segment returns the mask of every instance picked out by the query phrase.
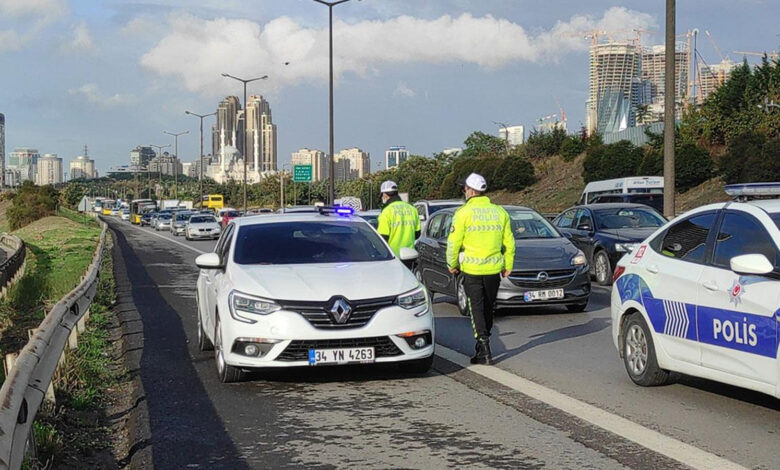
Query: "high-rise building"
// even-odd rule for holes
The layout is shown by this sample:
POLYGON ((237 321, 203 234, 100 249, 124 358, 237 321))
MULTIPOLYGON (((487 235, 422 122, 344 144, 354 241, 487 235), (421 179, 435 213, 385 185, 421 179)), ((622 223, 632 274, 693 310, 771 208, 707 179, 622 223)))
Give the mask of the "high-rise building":
POLYGON ((248 163, 251 163, 254 170, 260 172, 276 171, 277 167, 276 127, 273 123, 271 109, 269 103, 261 95, 251 95, 246 106, 246 115, 248 130, 248 163))
POLYGON ((155 157, 155 153, 151 147, 141 146, 137 146, 136 148, 130 151, 130 162, 131 166, 138 168, 146 167, 151 160, 155 157))
POLYGON ((181 162, 181 175, 188 177, 196 177, 195 169, 197 161, 193 162, 181 162))
POLYGON ((738 65, 727 58, 717 64, 709 65, 702 63, 699 64, 699 72, 698 84, 697 103, 700 104, 712 93, 730 77, 731 73, 738 65))
POLYGON ((0 113, 0 187, 6 186, 5 177, 5 117, 3 113, 0 113))
POLYGON ((54 154, 45 154, 37 160, 37 184, 41 185, 58 184, 63 182, 63 159, 54 154))
POLYGON ((341 160, 334 159, 334 181, 347 181, 356 179, 356 175, 357 171, 354 171, 351 167, 351 161, 348 159, 339 159, 341 160))
POLYGON ((350 180, 362 178, 370 174, 370 154, 358 148, 351 148, 340 151, 334 156, 334 169, 338 169, 337 162, 344 160, 349 160, 348 170, 342 167, 342 173, 336 172, 334 176, 336 180, 350 180))
POLYGON ((511 146, 515 146, 520 145, 524 143, 524 125, 514 125, 516 126, 500 127, 498 133, 499 138, 507 142, 511 146))
POLYGON ((161 155, 158 155, 150 161, 149 167, 149 171, 153 173, 162 174, 170 176, 174 176, 176 174, 182 174, 182 164, 177 157, 166 152, 161 155))
POLYGON ((386 150, 385 157, 385 168, 388 169, 397 167, 408 159, 409 154, 405 146, 394 146, 386 150))
MULTIPOLYGON (((662 118, 664 106, 665 86, 665 46, 657 45, 642 50, 641 61, 641 81, 646 85, 639 100, 640 104, 654 105, 660 108, 662 118)), ((685 46, 678 43, 675 53, 675 102, 682 104, 687 94, 689 63, 689 55, 685 46)), ((682 107, 678 106, 676 110, 676 118, 681 118, 682 107)), ((655 122, 656 118, 641 120, 646 123, 655 122)))
POLYGON ((239 112, 242 108, 238 97, 234 96, 228 96, 219 103, 217 110, 217 121, 215 125, 212 129, 212 155, 222 155, 222 151, 226 146, 235 147, 243 156, 244 140, 244 127, 239 122, 239 118, 243 116, 243 112, 239 117, 239 112))
POLYGON ((86 155, 80 155, 70 162, 70 180, 79 179, 88 179, 95 178, 96 173, 95 168, 95 162, 86 155))
POLYGON ((640 102, 640 87, 641 56, 636 45, 631 43, 611 43, 604 44, 594 43, 590 47, 589 95, 586 105, 586 125, 588 132, 608 133, 635 126, 636 121, 636 109, 640 102))
POLYGON ((328 161, 324 152, 319 150, 303 148, 292 154, 291 160, 293 165, 312 165, 312 181, 320 181, 328 178, 328 161))
POLYGON ((33 148, 15 148, 8 156, 8 162, 7 167, 17 170, 20 182, 27 181, 36 181, 37 164, 40 154, 38 150, 33 148))

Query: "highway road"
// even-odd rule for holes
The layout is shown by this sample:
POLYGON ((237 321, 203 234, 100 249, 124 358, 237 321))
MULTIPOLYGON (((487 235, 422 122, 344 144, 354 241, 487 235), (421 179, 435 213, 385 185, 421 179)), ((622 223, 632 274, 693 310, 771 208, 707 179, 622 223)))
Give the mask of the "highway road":
POLYGON ((447 298, 436 298, 437 358, 433 371, 424 376, 406 376, 389 367, 308 369, 256 373, 245 383, 222 385, 217 379, 212 354, 197 351, 194 287, 198 271, 193 262, 198 253, 212 250, 214 242, 193 242, 112 219, 119 260, 127 269, 127 279, 118 279, 120 289, 127 286, 144 323, 144 347, 141 373, 149 409, 154 463, 157 468, 277 468, 306 466, 316 468, 688 468, 779 468, 780 401, 760 394, 689 377, 676 377, 675 384, 653 388, 636 387, 628 378, 611 342, 608 289, 596 287, 587 312, 573 315, 559 309, 512 312, 498 317, 492 343, 497 366, 466 366, 464 359, 474 348, 469 325, 447 298))

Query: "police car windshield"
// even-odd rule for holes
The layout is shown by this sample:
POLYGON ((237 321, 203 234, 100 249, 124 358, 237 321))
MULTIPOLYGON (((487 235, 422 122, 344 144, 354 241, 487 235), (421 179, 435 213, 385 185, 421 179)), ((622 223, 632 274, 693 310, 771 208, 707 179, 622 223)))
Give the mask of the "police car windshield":
POLYGON ((362 262, 393 260, 393 254, 382 241, 378 234, 367 224, 361 221, 305 221, 258 224, 241 227, 238 232, 235 247, 234 261, 238 264, 297 264, 362 262))
POLYGON ((594 211, 597 225, 599 229, 653 228, 662 226, 666 221, 659 215, 650 209, 632 207, 630 208, 623 208, 601 209, 594 211))
POLYGON ((509 215, 513 233, 516 240, 533 239, 557 238, 561 236, 557 230, 545 219, 536 213, 531 211, 523 210, 512 210, 507 210, 509 215))

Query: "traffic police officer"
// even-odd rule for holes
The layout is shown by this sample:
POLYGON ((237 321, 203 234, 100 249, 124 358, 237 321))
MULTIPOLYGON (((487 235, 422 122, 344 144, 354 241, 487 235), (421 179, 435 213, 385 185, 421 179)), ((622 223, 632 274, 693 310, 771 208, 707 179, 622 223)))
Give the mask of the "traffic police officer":
POLYGON ((471 364, 492 364, 492 355, 490 350, 489 339, 493 323, 493 310, 502 276, 507 277, 511 271, 514 263, 515 243, 509 216, 503 208, 490 202, 489 198, 483 195, 487 187, 485 179, 480 175, 473 173, 465 180, 464 191, 467 202, 455 212, 447 244, 447 263, 450 272, 454 274, 462 273, 464 289, 468 300, 468 307, 476 340, 476 353, 471 360, 471 364))
POLYGON ((413 248, 415 240, 419 237, 421 229, 419 215, 416 209, 411 205, 405 202, 399 197, 397 184, 392 181, 384 181, 380 188, 382 200, 385 205, 378 217, 378 233, 385 238, 396 256, 400 257, 400 251, 402 247, 413 248))

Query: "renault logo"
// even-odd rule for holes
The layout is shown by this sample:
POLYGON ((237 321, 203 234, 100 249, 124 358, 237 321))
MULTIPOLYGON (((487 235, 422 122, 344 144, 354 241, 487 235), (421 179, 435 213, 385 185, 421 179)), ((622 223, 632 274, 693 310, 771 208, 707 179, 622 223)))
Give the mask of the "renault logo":
POLYGON ((342 297, 336 299, 330 309, 330 313, 332 314, 332 319, 338 324, 344 324, 348 321, 350 316, 352 312, 352 308, 348 302, 342 297))
POLYGON ((549 276, 547 272, 543 271, 542 271, 538 273, 537 277, 537 281, 543 282, 547 280, 548 280, 549 276))

